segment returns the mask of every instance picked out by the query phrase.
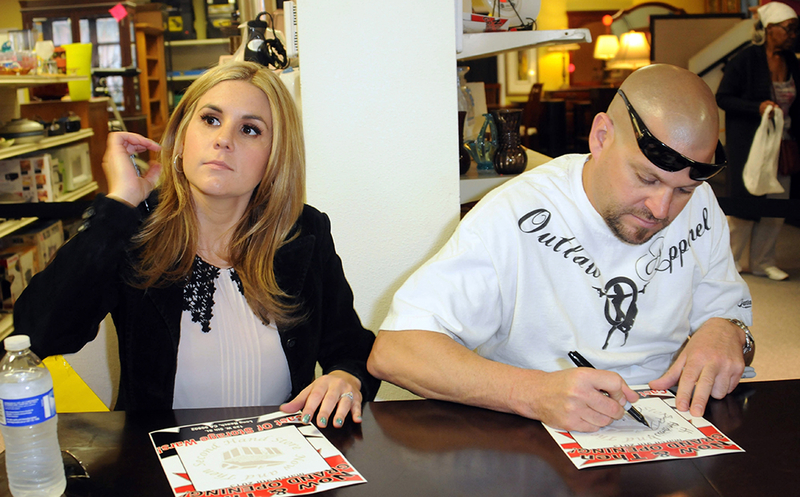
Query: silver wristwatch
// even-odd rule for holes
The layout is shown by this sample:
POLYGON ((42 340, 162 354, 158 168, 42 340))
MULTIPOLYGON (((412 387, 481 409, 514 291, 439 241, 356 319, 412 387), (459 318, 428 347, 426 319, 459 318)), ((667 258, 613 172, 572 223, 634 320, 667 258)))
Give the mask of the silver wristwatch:
POLYGON ((741 320, 735 319, 726 319, 744 331, 746 343, 743 347, 743 355, 746 355, 754 349, 754 339, 749 329, 741 320))

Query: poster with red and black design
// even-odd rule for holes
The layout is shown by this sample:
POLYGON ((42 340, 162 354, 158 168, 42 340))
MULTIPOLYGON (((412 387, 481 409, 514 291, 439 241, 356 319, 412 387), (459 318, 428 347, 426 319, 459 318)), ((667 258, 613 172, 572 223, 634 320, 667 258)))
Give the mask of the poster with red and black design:
POLYGON ((226 496, 235 497, 255 497, 305 495, 367 481, 358 472, 315 426, 301 423, 300 415, 277 412, 255 417, 224 420, 192 425, 179 426, 150 432, 150 437, 172 489, 176 497, 226 496))
POLYGON ((652 390, 646 387, 633 387, 641 397, 634 405, 642 414, 651 426, 647 427, 627 415, 594 433, 585 433, 555 429, 545 425, 547 430, 578 469, 618 464, 624 464, 673 459, 702 457, 733 453, 744 453, 742 449, 703 417, 696 417, 676 409, 674 394, 667 390, 652 390))

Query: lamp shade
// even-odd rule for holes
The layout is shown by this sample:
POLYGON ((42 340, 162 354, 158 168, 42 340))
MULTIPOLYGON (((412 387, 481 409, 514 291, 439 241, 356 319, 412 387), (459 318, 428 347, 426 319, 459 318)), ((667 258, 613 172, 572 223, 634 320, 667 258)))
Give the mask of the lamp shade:
POLYGON ((608 65, 609 68, 618 69, 634 69, 650 64, 650 47, 648 42, 644 33, 632 31, 630 31, 621 35, 619 50, 608 65))
POLYGON ((609 34, 599 35, 596 41, 594 52, 594 58, 598 59, 607 60, 614 58, 619 48, 619 41, 616 35, 609 34))

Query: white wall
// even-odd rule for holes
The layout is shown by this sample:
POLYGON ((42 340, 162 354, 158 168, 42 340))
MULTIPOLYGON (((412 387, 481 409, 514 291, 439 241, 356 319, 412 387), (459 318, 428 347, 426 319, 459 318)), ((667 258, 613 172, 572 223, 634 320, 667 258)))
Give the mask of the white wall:
POLYGON ((300 68, 308 170, 307 202, 330 214, 337 248, 355 293, 357 310, 368 327, 377 329, 387 310, 390 297, 405 277, 440 245, 459 217, 458 184, 456 76, 453 7, 449 2, 368 2, 317 0, 304 0, 298 4, 300 68))
POLYGON ((452 1, 436 2, 418 0, 366 2, 360 1, 302 0, 298 2, 298 32, 303 115, 307 155, 307 202, 330 215, 336 246, 354 293, 356 308, 365 326, 376 332, 388 310, 392 295, 409 274, 439 248, 455 227, 459 216, 459 189, 454 5, 452 1))

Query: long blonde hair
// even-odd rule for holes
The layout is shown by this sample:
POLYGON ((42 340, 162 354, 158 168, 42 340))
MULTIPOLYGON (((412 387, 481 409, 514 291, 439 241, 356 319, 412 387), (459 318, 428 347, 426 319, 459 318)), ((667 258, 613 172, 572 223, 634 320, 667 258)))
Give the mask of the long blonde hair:
POLYGON ((229 62, 207 71, 189 87, 171 116, 164 134, 160 161, 164 165, 159 195, 159 204, 134 239, 140 253, 136 286, 143 288, 181 283, 191 272, 198 245, 198 227, 188 180, 173 165, 182 149, 188 125, 194 115, 198 100, 210 89, 222 81, 247 81, 262 90, 268 99, 274 125, 271 152, 263 177, 253 192, 248 205, 233 234, 227 256, 243 284, 244 294, 254 312, 266 323, 272 320, 279 324, 291 324, 303 318, 297 314, 297 305, 279 287, 275 277, 273 263, 276 251, 295 236, 292 229, 302 212, 305 182, 305 166, 304 147, 299 115, 292 99, 285 86, 274 73, 260 65, 249 62, 229 62))

